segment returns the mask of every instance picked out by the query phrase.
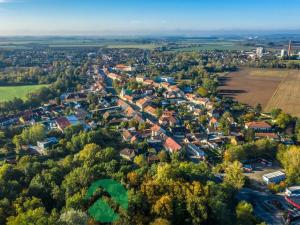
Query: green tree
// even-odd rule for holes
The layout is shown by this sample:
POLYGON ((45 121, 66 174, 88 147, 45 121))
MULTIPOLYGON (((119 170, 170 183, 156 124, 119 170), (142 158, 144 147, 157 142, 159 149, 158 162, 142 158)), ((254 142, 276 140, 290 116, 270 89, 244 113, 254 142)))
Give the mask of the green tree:
POLYGON ((255 223, 255 218, 253 215, 253 208, 251 204, 244 201, 240 201, 236 208, 237 225, 254 225, 255 223))
POLYGON ((198 94, 203 97, 206 97, 208 94, 208 90, 207 89, 203 87, 199 87, 197 90, 197 94, 198 94))
POLYGON ((240 189, 244 186, 245 178, 243 174, 242 166, 240 162, 238 161, 234 161, 234 162, 228 165, 225 170, 225 175, 224 180, 225 184, 226 184, 234 188, 235 189, 240 189))
POLYGON ((291 147, 287 149, 283 148, 282 148, 278 151, 277 158, 280 161, 284 168, 287 176, 288 181, 291 183, 299 183, 300 181, 300 169, 299 171, 300 165, 300 147, 294 146, 291 147))

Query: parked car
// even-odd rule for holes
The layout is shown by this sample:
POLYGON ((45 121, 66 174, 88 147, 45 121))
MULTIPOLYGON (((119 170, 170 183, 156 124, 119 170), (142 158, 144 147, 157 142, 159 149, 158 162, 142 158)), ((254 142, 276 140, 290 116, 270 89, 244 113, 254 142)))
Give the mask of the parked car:
POLYGON ((265 159, 259 159, 258 162, 262 164, 270 167, 271 165, 272 167, 272 162, 269 161, 265 159))
POLYGON ((253 170, 252 166, 249 164, 244 164, 243 167, 244 172, 252 172, 253 170))

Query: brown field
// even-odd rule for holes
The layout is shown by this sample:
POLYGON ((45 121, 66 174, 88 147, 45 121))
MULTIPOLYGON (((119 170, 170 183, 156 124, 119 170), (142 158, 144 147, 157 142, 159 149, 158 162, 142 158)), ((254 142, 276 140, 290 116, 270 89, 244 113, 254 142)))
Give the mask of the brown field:
POLYGON ((270 111, 275 108, 281 108, 284 112, 289 113, 294 116, 296 116, 300 117, 300 71, 290 71, 278 87, 276 91, 274 93, 266 106, 265 110, 270 111))
POLYGON ((254 69, 244 69, 237 72, 231 73, 221 78, 222 85, 219 89, 220 93, 226 96, 235 98, 239 102, 254 106, 260 103, 264 107, 265 111, 269 111, 274 108, 281 108, 286 112, 296 116, 300 116, 300 71, 290 70, 254 69))

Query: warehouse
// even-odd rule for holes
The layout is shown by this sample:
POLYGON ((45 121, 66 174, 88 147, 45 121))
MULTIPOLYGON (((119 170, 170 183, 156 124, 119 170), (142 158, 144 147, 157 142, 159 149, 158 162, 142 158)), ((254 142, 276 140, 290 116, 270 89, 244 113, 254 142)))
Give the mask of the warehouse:
POLYGON ((277 184, 286 179, 286 176, 284 172, 281 171, 277 171, 275 172, 263 175, 263 179, 266 184, 268 184, 272 183, 277 184))

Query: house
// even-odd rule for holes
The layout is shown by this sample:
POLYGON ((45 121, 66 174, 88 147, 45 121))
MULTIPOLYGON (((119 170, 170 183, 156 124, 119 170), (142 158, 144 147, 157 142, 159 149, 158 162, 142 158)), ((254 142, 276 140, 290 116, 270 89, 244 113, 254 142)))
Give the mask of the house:
POLYGON ((142 116, 139 112, 136 112, 133 117, 132 119, 136 120, 137 121, 141 124, 141 123, 145 123, 145 121, 142 116))
POLYGON ((274 183, 275 184, 279 184, 280 182, 285 180, 286 178, 286 176, 284 172, 281 171, 277 171, 275 172, 263 175, 263 180, 266 184, 270 184, 274 183))
POLYGON ((153 137, 156 136, 161 136, 159 135, 164 134, 167 132, 158 125, 156 124, 152 127, 151 128, 152 135, 153 137))
POLYGON ((178 124, 179 122, 176 117, 172 116, 161 116, 159 119, 159 124, 163 125, 164 126, 174 126, 178 124))
POLYGON ((167 91, 163 93, 163 96, 167 99, 173 99, 177 97, 177 93, 174 91, 167 91))
POLYGON ((255 131, 262 132, 266 132, 270 131, 272 127, 271 126, 271 125, 264 121, 252 121, 254 122, 249 122, 245 124, 245 128, 248 129, 253 129, 255 131))
POLYGON ((169 137, 165 140, 164 147, 164 148, 168 151, 172 153, 175 153, 181 150, 182 148, 182 146, 178 144, 175 140, 170 137, 169 137))
POLYGON ((280 138, 279 137, 276 133, 255 133, 255 138, 258 139, 265 138, 276 141, 279 141, 280 138))
POLYGON ((58 129, 63 132, 67 127, 71 126, 71 124, 67 118, 65 117, 61 117, 57 119, 56 118, 56 122, 55 120, 58 129))
POLYGON ((219 125, 218 119, 214 117, 210 119, 209 124, 210 127, 215 127, 213 128, 217 129, 219 125))
POLYGON ((170 85, 170 84, 166 82, 162 82, 161 84, 160 82, 160 87, 163 88, 168 89, 170 85))
POLYGON ((64 101, 67 102, 75 102, 86 101, 87 99, 87 95, 83 93, 78 92, 76 93, 69 93, 64 97, 64 101))
POLYGON ((215 109, 210 110, 207 114, 211 117, 218 118, 220 118, 220 114, 219 110, 215 109))
POLYGON ((168 84, 173 84, 174 82, 174 78, 172 77, 160 77, 160 81, 163 82, 170 83, 168 84))
POLYGON ((121 71, 127 72, 131 72, 132 70, 132 68, 133 67, 129 66, 123 64, 119 64, 115 66, 115 69, 121 71))
POLYGON ((187 152, 191 155, 200 159, 203 160, 205 159, 206 153, 199 148, 201 147, 199 147, 194 144, 191 143, 187 144, 187 152))
POLYGON ((136 112, 130 105, 125 111, 126 116, 129 117, 133 117, 136 113, 136 112))
POLYGON ((117 104, 119 106, 124 110, 126 110, 129 106, 129 104, 124 101, 120 99, 118 99, 117 104))
POLYGON ((134 157, 135 159, 136 154, 135 150, 126 148, 120 151, 120 156, 125 159, 131 161, 133 161, 134 157))
POLYGON ((136 103, 136 104, 139 108, 143 110, 143 109, 151 103, 148 98, 141 98, 143 99, 139 99, 136 103))
POLYGON ((156 114, 157 108, 150 105, 148 105, 144 110, 145 112, 155 117, 157 116, 157 112, 156 114))
POLYGON ((133 102, 133 96, 128 95, 124 95, 122 98, 122 99, 131 103, 133 102))
POLYGON ((133 132, 126 129, 124 130, 123 131, 122 136, 124 141, 126 142, 130 142, 134 135, 133 132))
POLYGON ((143 81, 143 85, 147 86, 150 85, 151 85, 155 82, 152 80, 148 79, 143 81))
POLYGON ((193 102, 196 97, 194 94, 191 94, 189 93, 185 95, 186 99, 189 101, 193 102))
POLYGON ((110 73, 107 75, 110 79, 115 80, 121 81, 122 79, 123 78, 119 75, 114 73, 110 73))
POLYGON ((144 77, 141 76, 137 76, 136 78, 136 82, 141 83, 145 82, 144 81, 144 77))
POLYGON ((37 142, 37 146, 42 149, 44 150, 51 147, 56 144, 58 143, 58 142, 57 138, 53 137, 49 137, 51 138, 47 138, 46 140, 39 142, 37 142))
POLYGON ((77 117, 75 115, 71 115, 66 117, 67 119, 71 125, 72 126, 76 126, 81 124, 77 117))

